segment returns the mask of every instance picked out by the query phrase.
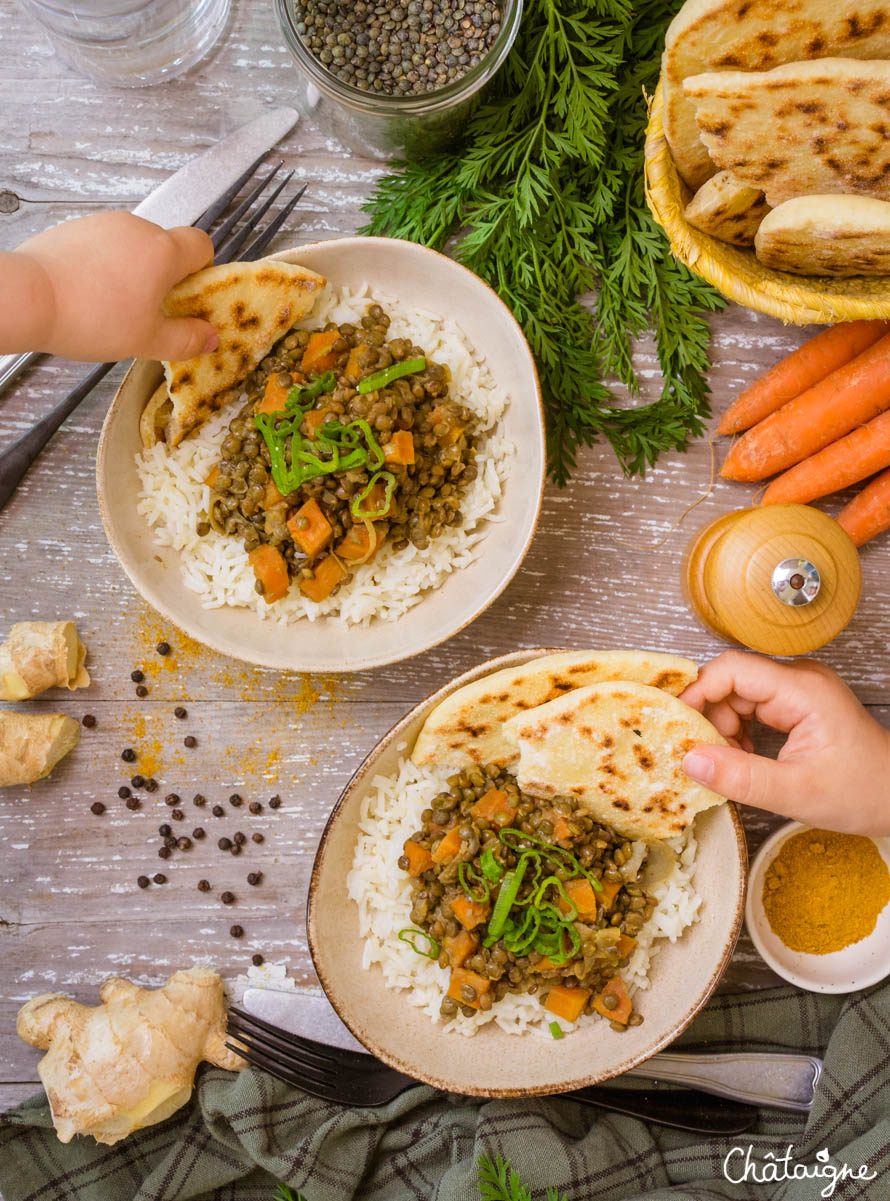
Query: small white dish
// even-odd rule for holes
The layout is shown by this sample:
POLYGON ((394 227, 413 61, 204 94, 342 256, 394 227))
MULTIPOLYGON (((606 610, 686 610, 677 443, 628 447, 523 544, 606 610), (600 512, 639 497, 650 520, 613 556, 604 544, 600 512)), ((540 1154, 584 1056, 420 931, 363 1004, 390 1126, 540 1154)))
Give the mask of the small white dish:
MULTIPOLYGON (((812 828, 798 822, 790 822, 778 829, 760 848, 751 864, 745 912, 746 928, 757 950, 768 965, 785 980, 805 990, 824 993, 849 993, 876 984, 890 974, 890 903, 884 908, 871 935, 839 951, 819 955, 793 951, 774 933, 765 914, 762 898, 765 875, 784 842, 795 833, 812 828)), ((890 868, 890 837, 872 839, 890 868)))

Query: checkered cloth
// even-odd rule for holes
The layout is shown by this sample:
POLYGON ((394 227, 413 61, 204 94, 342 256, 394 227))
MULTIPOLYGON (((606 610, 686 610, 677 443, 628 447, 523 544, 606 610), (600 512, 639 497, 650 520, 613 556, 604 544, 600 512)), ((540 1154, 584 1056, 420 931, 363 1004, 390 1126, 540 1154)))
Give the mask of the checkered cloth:
POLYGON ((890 984, 840 1000, 784 988, 717 997, 679 1041, 688 1049, 796 1049, 825 1056, 825 1073, 810 1117, 766 1109, 753 1132, 729 1139, 691 1136, 559 1099, 473 1101, 418 1086, 382 1109, 349 1110, 317 1101, 252 1070, 235 1076, 209 1067, 201 1073, 193 1103, 165 1122, 107 1149, 81 1137, 64 1146, 55 1138, 46 1101, 41 1094, 0 1117, 0 1190, 7 1201, 273 1201, 276 1181, 285 1181, 311 1201, 479 1201, 476 1161, 483 1154, 508 1158, 538 1201, 551 1184, 575 1201, 817 1201, 826 1182, 804 1178, 783 1184, 733 1183, 724 1176, 724 1159, 734 1146, 752 1146, 752 1158, 762 1164, 768 1151, 780 1156, 793 1143, 793 1163, 812 1165, 826 1148, 832 1164, 858 1170, 864 1163, 875 1180, 842 1180, 833 1194, 837 1201, 887 1201, 890 1192, 890 984))

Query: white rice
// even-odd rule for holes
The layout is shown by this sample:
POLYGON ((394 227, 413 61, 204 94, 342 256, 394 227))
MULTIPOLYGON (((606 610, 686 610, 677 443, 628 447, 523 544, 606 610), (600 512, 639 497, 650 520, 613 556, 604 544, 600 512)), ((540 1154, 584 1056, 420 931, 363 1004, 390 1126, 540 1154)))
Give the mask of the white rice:
POLYGON ((373 561, 357 568, 332 597, 317 605, 292 586, 286 598, 269 606, 254 591, 255 578, 240 540, 212 531, 202 538, 196 534, 196 523, 205 519, 211 491, 203 482, 219 458, 220 444, 234 412, 223 410, 172 451, 162 442, 136 456, 140 487, 137 509, 152 529, 156 544, 178 550, 185 586, 200 596, 204 608, 247 607, 263 618, 285 625, 298 620, 330 616, 348 624, 367 624, 373 617, 393 621, 422 599, 424 591, 437 587, 450 572, 470 564, 481 552, 486 522, 499 519, 496 511, 515 447, 495 428, 510 401, 507 392, 494 381, 483 357, 457 323, 425 311, 405 308, 397 299, 367 286, 335 293, 327 289, 312 314, 296 328, 316 328, 328 321, 358 323, 372 300, 382 305, 391 318, 390 337, 407 337, 435 360, 448 365, 452 374, 451 397, 474 411, 479 416, 478 475, 461 498, 462 526, 449 528, 420 551, 412 545, 398 552, 386 543, 373 561))
MULTIPOLYGON (((420 814, 443 788, 450 769, 420 768, 403 758, 397 776, 376 776, 362 804, 359 836, 351 870, 347 878, 347 893, 358 907, 360 932, 364 940, 363 968, 379 965, 387 987, 406 991, 406 1001, 424 1011, 433 1021, 440 1022, 440 1002, 448 986, 448 971, 415 952, 397 937, 400 930, 414 926, 410 916, 412 891, 409 877, 397 866, 406 839, 421 827, 420 814)), ((649 964, 664 938, 674 943, 697 918, 701 901, 692 885, 696 844, 691 828, 683 838, 671 841, 679 860, 668 877, 649 890, 659 902, 638 936, 638 944, 621 974, 631 996, 648 987, 649 964)), ((468 1017, 461 1014, 442 1024, 443 1030, 470 1036, 491 1020, 510 1034, 530 1032, 549 1038, 554 1015, 544 1009, 535 996, 510 993, 488 1011, 468 1017)), ((646 844, 636 843, 626 870, 634 875, 642 859, 646 844)), ((602 1019, 597 1015, 584 1016, 575 1024, 558 1020, 565 1033, 602 1019)))

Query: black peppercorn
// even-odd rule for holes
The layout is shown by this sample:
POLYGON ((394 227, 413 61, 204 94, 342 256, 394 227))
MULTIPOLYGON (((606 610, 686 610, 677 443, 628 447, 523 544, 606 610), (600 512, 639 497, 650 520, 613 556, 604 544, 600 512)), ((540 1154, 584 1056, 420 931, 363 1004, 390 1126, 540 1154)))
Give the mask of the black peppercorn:
POLYGON ((238 793, 233 793, 229 798, 229 802, 232 806, 236 807, 240 807, 243 803, 243 798, 238 793))
POLYGON ((233 844, 229 838, 224 836, 219 839, 217 844, 219 849, 224 850, 230 850, 233 844))
POLYGON ((242 851, 242 845, 234 842, 230 850, 230 853, 235 856, 240 855, 242 851))
POLYGON ((140 888, 144 889, 149 887, 150 883, 149 877, 145 875, 141 875, 137 877, 137 883, 140 888))
POLYGON ((196 806, 201 807, 206 804, 206 799, 203 795, 199 793, 193 797, 193 802, 196 806))
POLYGON ((170 825, 166 823, 164 823, 159 826, 158 831, 161 836, 164 837, 170 836, 172 833, 172 829, 170 825))
POLYGON ((202 879, 198 881, 197 887, 199 891, 205 892, 211 890, 211 885, 206 879, 202 879))
POLYGON ((194 735, 189 735, 184 738, 184 745, 188 748, 193 748, 197 746, 197 739, 194 735))
POLYGON ((254 832, 251 836, 252 841, 255 843, 262 843, 264 840, 264 835, 259 832, 254 832))
POLYGON ((166 859, 170 857, 172 853, 171 849, 165 845, 158 849, 158 854, 162 859, 166 859))
POLYGON ((157 644, 156 649, 157 653, 162 656, 165 656, 169 654, 171 650, 170 644, 165 641, 162 641, 157 644))
POLYGON ((197 840, 202 840, 205 836, 205 832, 203 828, 197 827, 192 831, 192 837, 197 840))
POLYGON ((176 847, 177 841, 176 837, 172 835, 164 837, 164 844, 168 849, 172 851, 176 847))
POLYGON ((165 798, 165 803, 169 806, 173 806, 178 805, 180 801, 180 797, 174 793, 169 793, 165 798))
POLYGON ((87 728, 93 728, 97 725, 97 720, 95 716, 91 714, 87 714, 82 717, 82 725, 87 728))
POLYGON ((131 790, 128 786, 124 785, 118 789, 118 795, 121 799, 125 799, 131 796, 131 790))
POLYGON ((144 679, 144 673, 140 670, 137 669, 132 671, 130 676, 131 680, 135 683, 141 683, 144 679))
POLYGON ((145 698, 148 694, 148 689, 145 685, 141 684, 136 686, 135 692, 136 696, 140 698, 145 698))
POLYGON ((142 775, 138 773, 131 778, 131 786, 136 789, 141 789, 145 783, 145 779, 142 775))
POLYGON ((234 938, 241 938, 244 933, 243 927, 237 924, 230 926, 230 935, 234 938))
POLYGON ((187 710, 182 706, 177 706, 174 710, 174 715, 176 718, 181 720, 187 718, 187 710))
POLYGON ((167 877, 162 873, 156 873, 153 877, 154 882, 157 884, 163 884, 167 882, 167 877))
POLYGON ((281 798, 278 794, 270 798, 269 803, 270 808, 274 809, 278 809, 281 805, 281 798))
POLYGON ((217 804, 212 807, 212 815, 219 817, 224 816, 225 811, 222 806, 217 804))
POLYGON ((262 882, 263 876, 262 872, 252 872, 248 874, 247 879, 248 884, 255 886, 259 885, 262 882))
POLYGON ((236 899, 234 894, 230 891, 224 891, 220 896, 220 900, 225 904, 230 904, 234 903, 236 899))
POLYGON ((157 791, 158 787, 158 782, 153 778, 148 778, 145 782, 144 786, 146 791, 150 793, 157 791))
POLYGON ((184 820, 184 813, 181 809, 175 808, 171 812, 170 816, 172 820, 179 821, 184 820))
POLYGON ((182 851, 189 851, 192 847, 192 840, 186 836, 178 838, 177 845, 178 849, 182 851))
POLYGON ((104 813, 107 807, 100 801, 96 801, 90 805, 90 811, 95 815, 100 815, 104 813))
POLYGON ((131 796, 126 800, 125 804, 127 809, 133 811, 138 810, 141 806, 141 802, 137 797, 131 796))
POLYGON ((250 803, 248 807, 251 814, 256 815, 261 813, 263 808, 262 804, 255 801, 250 803))
POLYGON ((233 836, 233 842, 238 845, 243 845, 246 841, 246 836, 242 832, 238 831, 233 836))
POLYGON ((126 762, 134 762, 136 758, 136 752, 131 748, 125 748, 121 755, 122 760, 126 762))
POLYGON ((253 953, 251 961, 253 965, 258 966, 262 965, 264 961, 263 955, 259 953, 253 953))

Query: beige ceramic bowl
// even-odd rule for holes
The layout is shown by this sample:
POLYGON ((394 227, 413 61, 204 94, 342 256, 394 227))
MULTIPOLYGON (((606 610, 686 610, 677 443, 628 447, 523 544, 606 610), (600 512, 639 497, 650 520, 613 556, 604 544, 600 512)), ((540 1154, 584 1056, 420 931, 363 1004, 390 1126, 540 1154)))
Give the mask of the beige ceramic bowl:
POLYGON ((317 270, 337 288, 378 281, 383 290, 404 302, 456 320, 486 360, 494 379, 507 389, 512 399, 499 426, 516 448, 495 520, 487 525, 482 556, 465 569, 455 571, 396 622, 373 621, 369 627, 346 627, 332 618, 299 622, 284 628, 247 610, 231 608, 205 609, 181 579, 177 551, 157 547, 145 522, 136 511, 133 462, 141 447, 138 428, 140 414, 162 377, 160 364, 138 360, 126 376, 107 414, 98 448, 97 487, 103 522, 112 548, 135 588, 160 614, 196 640, 216 650, 257 665, 292 671, 364 670, 414 656, 449 638, 485 610, 511 581, 531 544, 540 509, 545 473, 544 425, 539 387, 533 357, 519 325, 497 295, 476 276, 447 257, 410 242, 377 238, 342 238, 308 245, 273 256, 317 270))
POLYGON ((506 1034, 492 1022, 471 1038, 447 1034, 397 992, 386 989, 379 967, 363 970, 357 908, 346 896, 344 882, 352 864, 361 805, 375 775, 394 773, 400 757, 408 754, 430 710, 455 689, 492 672, 551 652, 538 649, 515 652, 486 662, 447 685, 412 710, 379 743, 358 770, 338 802, 323 833, 310 882, 307 935, 316 970, 327 995, 342 1020, 369 1051, 394 1068, 443 1090, 475 1095, 510 1096, 564 1092, 613 1077, 642 1062, 671 1043, 707 1001, 729 961, 742 924, 747 858, 743 831, 735 807, 729 803, 699 815, 694 828, 699 842, 695 882, 703 901, 700 918, 675 944, 665 943, 652 960, 650 989, 640 994, 639 1009, 645 1019, 642 1025, 616 1034, 604 1023, 595 1023, 560 1040, 506 1034))

